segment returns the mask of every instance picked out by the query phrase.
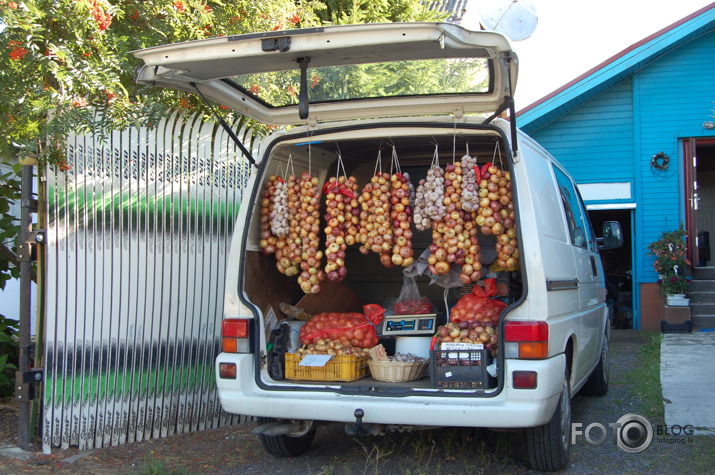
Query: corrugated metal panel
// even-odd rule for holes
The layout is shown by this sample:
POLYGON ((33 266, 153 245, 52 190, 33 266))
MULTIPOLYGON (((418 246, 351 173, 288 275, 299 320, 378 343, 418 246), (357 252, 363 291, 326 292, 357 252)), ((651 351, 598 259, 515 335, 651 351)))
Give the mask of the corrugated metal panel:
POLYGON ((466 10, 469 6, 470 8, 474 6, 474 1, 466 0, 445 0, 441 1, 430 2, 429 10, 451 13, 455 16, 461 15, 462 10, 466 10))
MULTIPOLYGON (((47 291, 46 383, 44 387, 43 450, 76 446, 83 449, 119 444, 230 424, 241 420, 222 411, 217 396, 213 366, 219 348, 226 256, 244 185, 250 172, 248 163, 222 129, 199 118, 175 114, 151 129, 131 129, 113 133, 104 141, 92 136, 69 136, 67 146, 68 172, 48 171, 48 282, 55 284, 47 291)), ((252 133, 244 127, 237 133, 250 148, 252 133)))

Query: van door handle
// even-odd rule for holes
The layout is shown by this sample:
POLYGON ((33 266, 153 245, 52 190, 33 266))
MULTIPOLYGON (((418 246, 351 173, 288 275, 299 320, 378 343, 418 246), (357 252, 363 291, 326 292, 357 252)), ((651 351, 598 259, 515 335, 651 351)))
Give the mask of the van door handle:
POLYGON ((592 268, 593 276, 597 277, 598 275, 598 270, 595 257, 592 254, 590 257, 590 260, 592 268))

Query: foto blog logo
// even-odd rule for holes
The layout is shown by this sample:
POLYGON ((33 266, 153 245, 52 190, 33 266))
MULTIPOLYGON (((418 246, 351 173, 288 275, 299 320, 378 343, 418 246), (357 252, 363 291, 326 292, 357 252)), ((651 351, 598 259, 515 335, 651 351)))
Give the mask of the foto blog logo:
MULTIPOLYGON (((650 420, 639 414, 628 413, 622 416, 614 423, 608 423, 608 427, 598 422, 590 423, 584 428, 582 423, 572 423, 571 443, 575 444, 578 437, 583 436, 590 445, 600 445, 608 439, 610 429, 615 444, 623 451, 629 453, 640 453, 647 449, 652 443, 654 439, 654 427, 650 420)), ((665 426, 657 425, 655 431, 659 436, 659 442, 686 442, 674 439, 678 437, 660 438, 661 435, 671 436, 684 435, 693 435, 694 429, 691 425, 681 426, 665 426)))

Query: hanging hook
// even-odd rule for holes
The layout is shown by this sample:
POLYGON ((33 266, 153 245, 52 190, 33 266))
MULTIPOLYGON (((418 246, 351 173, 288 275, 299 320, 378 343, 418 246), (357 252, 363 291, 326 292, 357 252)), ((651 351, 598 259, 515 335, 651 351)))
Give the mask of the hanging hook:
POLYGON ((457 122, 456 121, 456 116, 453 121, 453 144, 452 157, 453 165, 456 161, 456 138, 457 134, 456 129, 457 122))

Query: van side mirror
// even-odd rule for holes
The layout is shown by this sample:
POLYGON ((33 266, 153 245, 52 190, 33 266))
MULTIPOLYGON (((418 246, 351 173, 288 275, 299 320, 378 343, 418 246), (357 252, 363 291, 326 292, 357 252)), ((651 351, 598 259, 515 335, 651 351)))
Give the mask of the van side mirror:
POLYGON ((623 236, 621 227, 619 222, 613 221, 605 221, 602 226, 602 237, 597 238, 598 247, 599 251, 602 250, 614 249, 623 246, 623 236))

